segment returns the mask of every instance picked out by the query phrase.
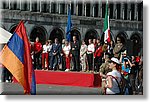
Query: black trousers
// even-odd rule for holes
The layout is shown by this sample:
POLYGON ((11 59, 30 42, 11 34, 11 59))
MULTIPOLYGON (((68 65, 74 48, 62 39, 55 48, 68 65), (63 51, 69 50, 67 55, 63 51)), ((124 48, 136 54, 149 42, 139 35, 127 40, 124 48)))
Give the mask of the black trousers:
POLYGON ((74 69, 72 70, 76 71, 80 71, 79 60, 79 55, 72 55, 72 60, 74 65, 74 69))
POLYGON ((94 60, 94 65, 95 69, 94 70, 98 72, 99 72, 99 67, 101 66, 102 62, 102 57, 96 57, 94 60))
POLYGON ((36 53, 38 54, 34 54, 34 69, 40 69, 40 61, 39 63, 40 59, 39 61, 40 55, 42 53, 36 53))
POLYGON ((88 68, 89 72, 90 70, 94 71, 93 64, 93 54, 87 54, 88 66, 89 70, 88 68))

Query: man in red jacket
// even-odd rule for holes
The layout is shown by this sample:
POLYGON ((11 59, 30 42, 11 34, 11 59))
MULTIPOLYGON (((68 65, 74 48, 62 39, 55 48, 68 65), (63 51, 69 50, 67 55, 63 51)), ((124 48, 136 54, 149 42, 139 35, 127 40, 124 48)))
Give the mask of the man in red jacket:
POLYGON ((39 41, 39 38, 37 37, 35 42, 34 43, 34 69, 40 69, 39 63, 39 59, 42 49, 42 45, 39 41))

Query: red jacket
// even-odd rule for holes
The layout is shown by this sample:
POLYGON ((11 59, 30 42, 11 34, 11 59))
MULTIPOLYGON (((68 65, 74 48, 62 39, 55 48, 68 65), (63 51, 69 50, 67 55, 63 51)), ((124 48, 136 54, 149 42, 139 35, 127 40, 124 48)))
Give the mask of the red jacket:
POLYGON ((95 51, 94 56, 94 57, 98 57, 102 56, 103 51, 102 50, 102 46, 101 46, 95 51))
POLYGON ((42 49, 42 44, 39 42, 34 42, 34 52, 40 52, 42 49))

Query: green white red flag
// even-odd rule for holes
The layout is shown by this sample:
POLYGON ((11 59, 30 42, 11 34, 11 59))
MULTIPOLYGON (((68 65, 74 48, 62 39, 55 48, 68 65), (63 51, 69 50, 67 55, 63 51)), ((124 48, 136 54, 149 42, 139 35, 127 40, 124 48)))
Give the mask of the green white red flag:
POLYGON ((104 34, 104 42, 106 43, 110 43, 111 39, 110 37, 110 33, 109 20, 108 7, 108 0, 107 1, 106 6, 105 13, 104 26, 104 30, 103 28, 104 34))

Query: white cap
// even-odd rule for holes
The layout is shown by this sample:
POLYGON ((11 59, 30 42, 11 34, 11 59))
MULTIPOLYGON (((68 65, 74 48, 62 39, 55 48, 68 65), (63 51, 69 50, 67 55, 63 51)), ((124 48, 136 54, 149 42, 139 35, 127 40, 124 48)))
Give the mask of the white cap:
POLYGON ((120 62, 117 58, 113 57, 112 59, 111 57, 111 61, 116 62, 114 63, 120 64, 120 62))

